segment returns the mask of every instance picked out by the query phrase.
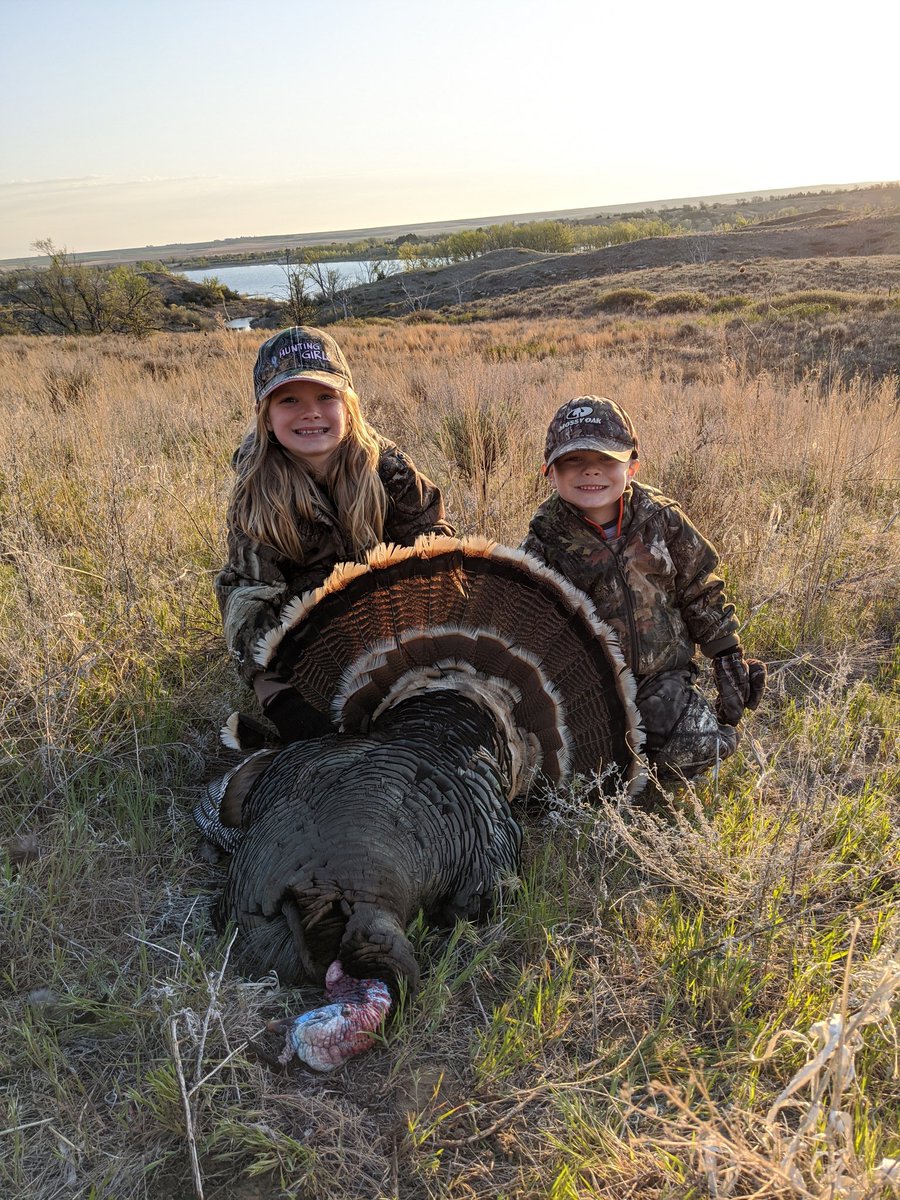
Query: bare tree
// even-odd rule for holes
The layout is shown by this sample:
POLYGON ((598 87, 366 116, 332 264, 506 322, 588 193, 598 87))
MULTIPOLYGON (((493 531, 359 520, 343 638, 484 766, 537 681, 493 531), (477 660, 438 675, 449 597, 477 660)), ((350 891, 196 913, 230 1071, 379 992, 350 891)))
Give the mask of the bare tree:
POLYGON ((427 284, 420 279, 414 279, 408 280, 401 277, 400 284, 409 312, 421 311, 429 307, 429 302, 435 291, 435 285, 427 284))
POLYGON ((387 274, 386 261, 384 258, 375 258, 364 261, 360 264, 362 269, 357 274, 359 284, 365 284, 379 282, 385 278, 387 274))
POLYGON ((456 301, 460 306, 468 299, 465 295, 467 280, 457 279, 449 285, 456 294, 456 301))
POLYGON ((697 264, 707 264, 712 256, 712 239, 708 236, 698 234, 690 240, 690 262, 697 264))
POLYGON ((300 326, 310 324, 316 319, 317 305, 313 296, 307 292, 308 275, 306 263, 299 259, 297 263, 292 265, 289 252, 286 256, 285 272, 288 291, 287 307, 292 324, 300 326))
POLYGON ((340 316, 344 307, 343 301, 346 287, 338 270, 311 258, 306 258, 304 267, 306 280, 316 288, 319 294, 319 303, 328 304, 334 317, 340 316))

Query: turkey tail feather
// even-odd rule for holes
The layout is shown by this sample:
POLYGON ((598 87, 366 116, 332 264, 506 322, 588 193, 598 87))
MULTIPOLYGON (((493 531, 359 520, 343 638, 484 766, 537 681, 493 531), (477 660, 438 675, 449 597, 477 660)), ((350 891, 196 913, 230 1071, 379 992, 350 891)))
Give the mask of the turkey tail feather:
POLYGON ((588 597, 529 554, 479 538, 463 540, 427 535, 410 547, 378 546, 363 563, 337 566, 321 587, 299 598, 286 610, 281 626, 267 634, 257 649, 257 662, 269 669, 275 668, 319 711, 328 712, 343 731, 366 731, 385 710, 387 697, 409 696, 416 685, 424 691, 459 677, 462 662, 484 679, 502 680, 496 704, 508 705, 509 687, 520 696, 512 708, 519 744, 535 749, 541 772, 552 783, 577 773, 591 775, 611 766, 635 791, 643 784, 643 736, 635 703, 635 687, 611 628, 599 619, 588 597))
POLYGON ((234 851, 241 838, 243 805, 256 781, 268 768, 280 749, 265 749, 254 753, 224 775, 210 782, 194 807, 194 820, 203 835, 221 849, 229 853, 234 851))

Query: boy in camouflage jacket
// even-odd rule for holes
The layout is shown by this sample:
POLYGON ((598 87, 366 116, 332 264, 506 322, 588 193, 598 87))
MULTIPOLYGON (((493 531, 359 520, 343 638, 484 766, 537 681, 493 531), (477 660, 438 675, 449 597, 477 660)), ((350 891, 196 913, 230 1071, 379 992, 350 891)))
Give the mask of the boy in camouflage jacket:
POLYGON ((725 601, 723 581, 715 572, 719 557, 675 502, 655 489, 632 482, 638 466, 638 438, 630 418, 617 404, 605 398, 586 396, 567 402, 558 410, 548 428, 544 466, 556 493, 534 513, 523 546, 592 598, 598 615, 617 631, 626 661, 636 675, 638 704, 646 731, 648 759, 663 782, 693 777, 734 752, 739 740, 737 725, 745 708, 756 709, 765 687, 765 664, 743 656, 733 606, 725 601), (699 671, 694 659, 696 647, 712 660, 718 694, 715 712, 694 682, 699 671))

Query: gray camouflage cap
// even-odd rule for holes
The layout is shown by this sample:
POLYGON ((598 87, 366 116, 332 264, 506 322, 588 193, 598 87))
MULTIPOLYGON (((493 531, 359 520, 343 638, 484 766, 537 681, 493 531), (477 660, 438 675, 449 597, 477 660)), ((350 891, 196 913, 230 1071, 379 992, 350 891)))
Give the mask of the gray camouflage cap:
POLYGON ((557 410, 548 427, 544 458, 545 469, 564 454, 580 449, 597 451, 620 461, 626 461, 638 455, 638 442, 636 430, 628 414, 614 402, 604 397, 584 396, 566 402, 557 410))
POLYGON ((254 384, 257 407, 273 390, 285 383, 300 380, 308 380, 321 383, 340 391, 352 389, 352 375, 343 354, 334 339, 322 330, 310 327, 290 327, 279 332, 260 346, 254 370, 254 384))

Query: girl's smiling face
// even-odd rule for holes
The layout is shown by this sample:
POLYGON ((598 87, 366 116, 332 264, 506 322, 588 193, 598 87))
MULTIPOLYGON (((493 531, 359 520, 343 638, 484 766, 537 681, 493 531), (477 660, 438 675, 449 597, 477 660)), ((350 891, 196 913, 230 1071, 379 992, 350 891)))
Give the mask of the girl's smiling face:
POLYGON ((347 433, 348 424, 346 407, 341 392, 309 379, 286 382, 274 390, 268 399, 267 426, 281 446, 294 457, 306 464, 317 474, 321 474, 330 458, 347 433))
POLYGON ((637 469, 637 459, 631 459, 623 462, 593 450, 577 450, 561 456, 548 468, 548 477, 562 499, 578 509, 583 515, 596 524, 609 523, 618 517, 620 500, 637 469))

